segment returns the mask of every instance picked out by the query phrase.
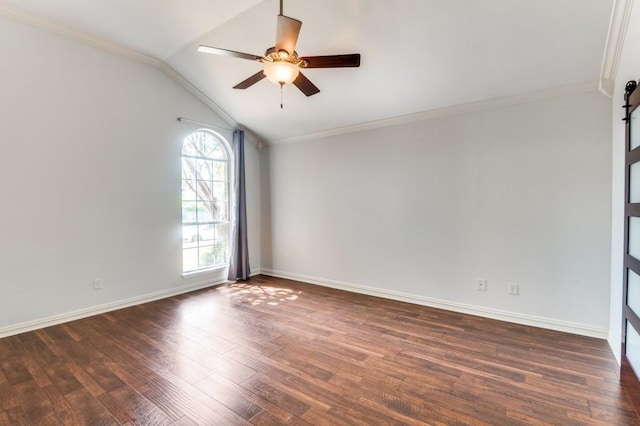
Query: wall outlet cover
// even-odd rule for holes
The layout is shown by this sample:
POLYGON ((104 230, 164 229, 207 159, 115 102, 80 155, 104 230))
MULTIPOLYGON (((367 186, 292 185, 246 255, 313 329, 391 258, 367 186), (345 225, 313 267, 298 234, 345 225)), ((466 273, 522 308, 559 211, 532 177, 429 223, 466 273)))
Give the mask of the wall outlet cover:
POLYGON ((487 280, 483 279, 478 279, 477 282, 477 290, 480 291, 487 291, 487 284, 488 286, 487 280))

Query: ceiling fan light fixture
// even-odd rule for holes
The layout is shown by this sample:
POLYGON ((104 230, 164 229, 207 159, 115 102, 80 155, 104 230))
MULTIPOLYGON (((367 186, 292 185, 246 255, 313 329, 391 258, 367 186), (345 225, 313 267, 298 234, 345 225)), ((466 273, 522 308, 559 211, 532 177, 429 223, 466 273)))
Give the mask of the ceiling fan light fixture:
POLYGON ((276 62, 266 63, 263 71, 269 80, 275 84, 282 85, 292 83, 297 78, 300 71, 298 66, 288 62, 278 61, 276 62))
POLYGON ((226 49, 202 45, 198 48, 198 52, 227 56, 261 62, 264 70, 258 72, 232 87, 236 89, 247 89, 265 78, 280 86, 282 92, 283 85, 292 83, 307 97, 317 94, 321 91, 301 72, 299 68, 333 68, 360 67, 360 54, 348 54, 299 57, 295 49, 302 24, 299 20, 283 15, 283 0, 280 0, 280 13, 277 17, 276 36, 276 41, 275 45, 267 49, 264 56, 260 56, 226 49))

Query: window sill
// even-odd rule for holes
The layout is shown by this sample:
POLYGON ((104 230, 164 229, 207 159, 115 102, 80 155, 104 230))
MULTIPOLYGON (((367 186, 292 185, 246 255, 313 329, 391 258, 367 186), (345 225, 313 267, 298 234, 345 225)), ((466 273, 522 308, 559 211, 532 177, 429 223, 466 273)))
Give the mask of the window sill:
POLYGON ((219 265, 221 266, 216 266, 209 269, 195 271, 187 272, 181 274, 182 279, 190 279, 201 278, 218 275, 222 276, 223 274, 226 278, 226 273, 222 272, 228 269, 228 265, 219 265))

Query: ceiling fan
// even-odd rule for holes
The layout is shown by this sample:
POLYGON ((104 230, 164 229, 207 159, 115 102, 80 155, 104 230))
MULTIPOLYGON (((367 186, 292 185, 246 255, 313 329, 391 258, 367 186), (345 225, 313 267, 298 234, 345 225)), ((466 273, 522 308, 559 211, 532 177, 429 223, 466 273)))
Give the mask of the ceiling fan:
POLYGON ((267 49, 264 56, 250 54, 219 48, 202 45, 198 47, 198 52, 228 56, 262 62, 265 68, 233 87, 235 89, 247 89, 266 77, 274 83, 278 84, 282 87, 286 84, 292 83, 307 96, 311 96, 321 91, 299 70, 303 68, 327 68, 360 67, 360 54, 350 54, 319 56, 311 56, 299 57, 295 49, 302 22, 287 16, 283 15, 283 0, 280 0, 280 12, 277 18, 276 45, 267 49))

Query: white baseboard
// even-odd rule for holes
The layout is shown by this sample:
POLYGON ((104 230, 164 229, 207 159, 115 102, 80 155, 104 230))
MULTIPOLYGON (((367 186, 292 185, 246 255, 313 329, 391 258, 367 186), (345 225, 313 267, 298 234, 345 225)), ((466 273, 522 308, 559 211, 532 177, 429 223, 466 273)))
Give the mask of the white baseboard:
POLYGON ((21 323, 0 328, 0 338, 6 337, 51 326, 84 318, 132 306, 162 299, 225 283, 227 279, 208 279, 192 282, 186 285, 130 298, 92 307, 82 309, 49 317, 21 323))
MULTIPOLYGON (((604 339, 609 338, 609 330, 592 326, 500 310, 465 304, 383 289, 292 273, 262 268, 251 271, 251 277, 261 274, 299 281, 311 284, 389 299, 499 320, 580 335, 604 339)), ((51 326, 112 311, 136 305, 150 302, 225 283, 227 279, 215 279, 198 281, 182 286, 131 298, 35 320, 21 323, 0 328, 0 338, 6 337, 51 326)))
POLYGON ((349 283, 309 276, 281 271, 262 268, 261 273, 265 275, 299 281, 311 284, 399 301, 488 318, 524 325, 602 339, 607 339, 609 335, 609 329, 553 319, 465 304, 389 290, 370 287, 349 283))

